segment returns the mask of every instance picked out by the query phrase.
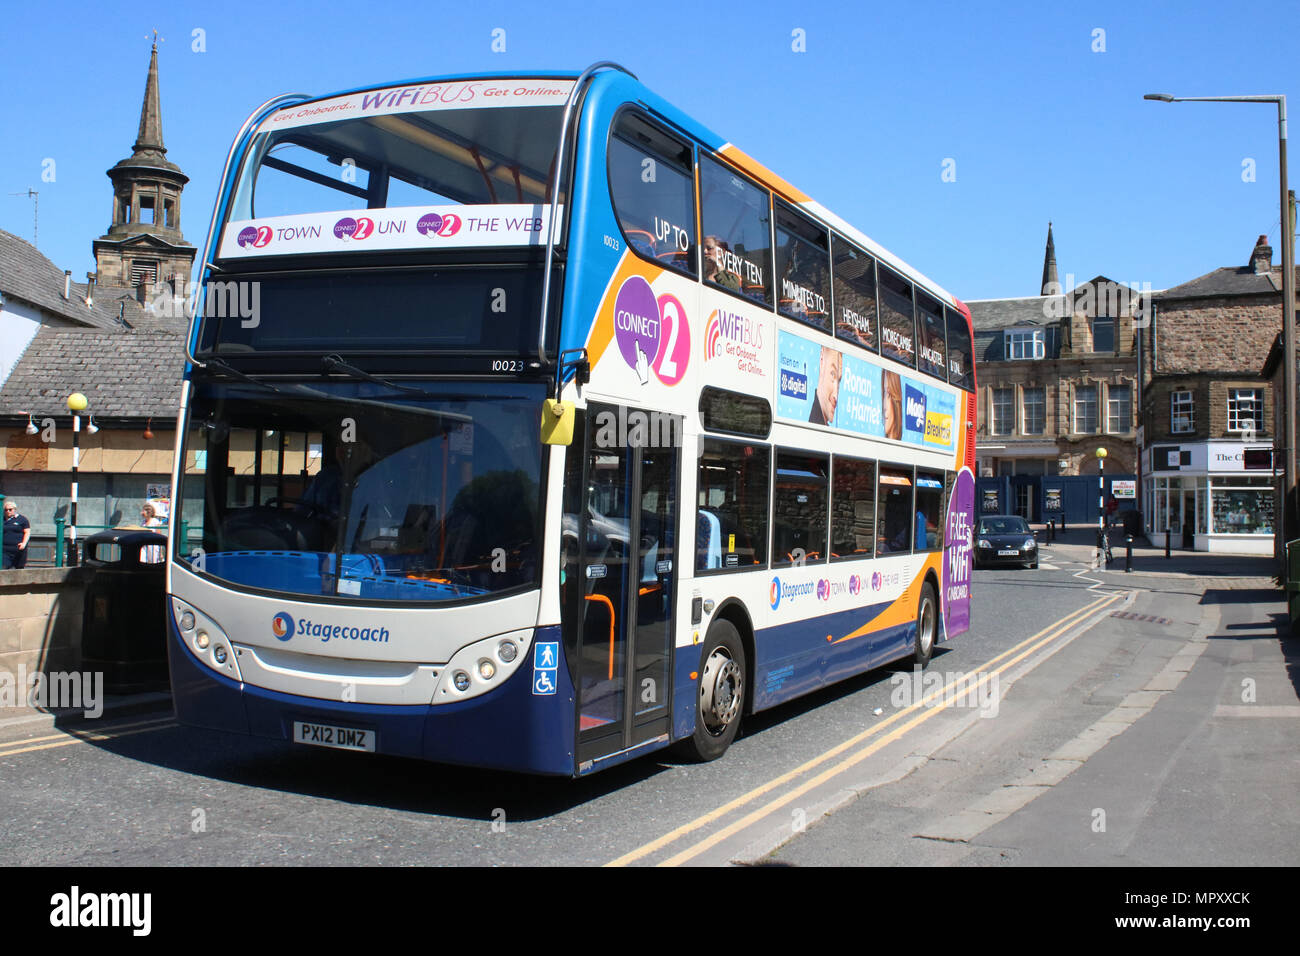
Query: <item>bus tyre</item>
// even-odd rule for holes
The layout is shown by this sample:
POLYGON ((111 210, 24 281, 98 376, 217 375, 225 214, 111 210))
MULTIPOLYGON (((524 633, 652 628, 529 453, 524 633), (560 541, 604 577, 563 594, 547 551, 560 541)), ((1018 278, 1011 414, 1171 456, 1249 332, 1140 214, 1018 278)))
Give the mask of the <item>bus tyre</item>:
POLYGON ((717 620, 709 629, 702 653, 698 684, 696 724, 693 736, 683 742, 682 752, 690 759, 702 762, 711 761, 723 755, 736 736, 745 703, 745 685, 746 663, 743 643, 735 626, 726 620, 717 620))
POLYGON ((927 581, 923 585, 918 606, 914 657, 916 665, 922 668, 927 666, 931 658, 937 637, 939 615, 937 597, 933 585, 927 581))

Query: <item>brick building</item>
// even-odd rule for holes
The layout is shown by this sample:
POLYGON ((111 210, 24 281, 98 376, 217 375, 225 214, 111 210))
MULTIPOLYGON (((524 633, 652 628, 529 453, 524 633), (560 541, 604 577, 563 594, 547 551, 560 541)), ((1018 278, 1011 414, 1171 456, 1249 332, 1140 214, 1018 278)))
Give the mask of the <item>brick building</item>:
POLYGON ((1101 275, 1063 292, 1058 278, 1052 230, 1049 224, 1041 290, 1039 296, 971 301, 980 392, 977 432, 977 470, 980 477, 1012 476, 1015 500, 1013 510, 1032 521, 1042 521, 1041 476, 1097 474, 1097 448, 1107 448, 1107 474, 1133 475, 1136 465, 1136 418, 1137 372, 1135 321, 1146 303, 1143 294, 1101 275))
POLYGON ((1271 264, 1272 250, 1262 235, 1252 248, 1246 266, 1220 268, 1153 296, 1152 323, 1142 331, 1143 513, 1151 542, 1163 547, 1167 534, 1172 547, 1234 553, 1273 554, 1277 510, 1269 451, 1275 436, 1275 398, 1261 370, 1281 324, 1281 270, 1271 264))

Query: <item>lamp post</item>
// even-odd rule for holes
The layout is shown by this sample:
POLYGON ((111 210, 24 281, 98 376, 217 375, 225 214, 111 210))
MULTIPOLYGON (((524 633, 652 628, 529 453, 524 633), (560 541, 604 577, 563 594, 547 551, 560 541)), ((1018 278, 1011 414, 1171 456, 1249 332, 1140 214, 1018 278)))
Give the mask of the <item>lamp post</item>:
POLYGON ((1104 562, 1108 549, 1106 545, 1104 485, 1104 463, 1107 453, 1105 447, 1098 447, 1095 453, 1097 458, 1099 470, 1098 493, 1098 535, 1097 539, 1098 555, 1098 568, 1104 562))
POLYGON ((72 466, 69 515, 70 521, 70 542, 67 562, 69 566, 76 566, 78 562, 77 539, 78 476, 79 464, 80 412, 87 408, 88 400, 85 395, 79 392, 73 392, 67 399, 67 406, 72 412, 73 433, 72 466))
POLYGON ((1290 197, 1288 185, 1286 95, 1263 95, 1200 97, 1177 97, 1167 94, 1145 94, 1144 99, 1165 102, 1226 102, 1275 104, 1278 110, 1282 279, 1283 385, 1285 410, 1282 449, 1285 466, 1283 506, 1279 525, 1284 551, 1285 542, 1296 532, 1295 505, 1297 474, 1296 457, 1297 415, 1296 396, 1295 277, 1294 247, 1290 211, 1290 197))

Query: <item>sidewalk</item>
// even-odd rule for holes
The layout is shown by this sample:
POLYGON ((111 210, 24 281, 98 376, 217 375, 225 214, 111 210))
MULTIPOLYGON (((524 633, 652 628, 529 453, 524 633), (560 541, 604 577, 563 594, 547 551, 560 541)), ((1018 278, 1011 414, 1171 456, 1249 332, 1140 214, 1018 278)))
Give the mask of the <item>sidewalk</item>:
MULTIPOLYGON (((1164 561, 1163 550, 1141 548, 1144 567, 1171 565, 1178 570, 1124 573, 1121 552, 1117 570, 1082 574, 1134 592, 1131 605, 1108 615, 1043 661, 1003 693, 997 720, 973 720, 969 729, 897 781, 862 786, 852 803, 779 849, 774 859, 796 865, 1241 866, 1300 865, 1300 846, 1294 839, 1300 816, 1295 797, 1300 781, 1295 742, 1300 726, 1300 641, 1292 637, 1269 559, 1185 553, 1164 561)), ((1062 566, 1093 560, 1095 532, 1086 541, 1082 529, 1044 548, 1043 559, 1062 566)))
MULTIPOLYGON (((1111 565, 1097 570, 1126 579, 1152 576, 1193 578, 1205 581, 1205 586, 1260 589, 1276 587, 1277 566, 1272 556, 1235 555, 1207 552, 1195 552, 1173 549, 1167 559, 1163 549, 1152 547, 1143 537, 1133 542, 1132 572, 1125 572, 1125 535, 1122 528, 1111 528, 1110 536, 1113 561, 1111 565)), ((1049 542, 1047 532, 1035 525, 1043 559, 1052 555, 1085 564, 1094 562, 1096 551, 1096 528, 1074 527, 1058 533, 1055 541, 1049 542)), ((1283 603, 1283 590, 1277 588, 1277 601, 1283 603)), ((1142 581, 1128 581, 1141 586, 1142 581)))

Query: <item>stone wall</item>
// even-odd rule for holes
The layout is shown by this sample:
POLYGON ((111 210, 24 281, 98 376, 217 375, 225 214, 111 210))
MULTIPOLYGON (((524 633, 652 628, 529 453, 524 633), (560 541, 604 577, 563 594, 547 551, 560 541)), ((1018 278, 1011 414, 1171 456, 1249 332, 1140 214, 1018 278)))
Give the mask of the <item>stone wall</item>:
POLYGON ((35 671, 72 671, 80 668, 83 610, 88 570, 82 568, 0 570, 0 670, 16 675, 21 667, 28 673, 35 671))
POLYGON ((1156 343, 1154 358, 1156 375, 1191 371, 1237 373, 1258 376, 1281 325, 1280 296, 1251 295, 1226 297, 1160 301, 1155 323, 1156 343))

